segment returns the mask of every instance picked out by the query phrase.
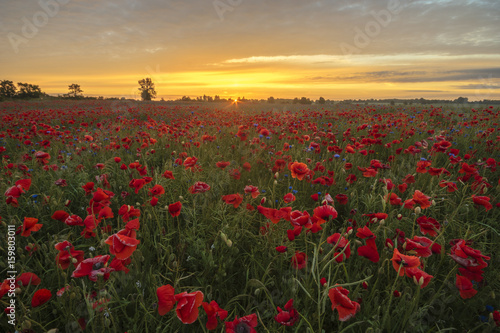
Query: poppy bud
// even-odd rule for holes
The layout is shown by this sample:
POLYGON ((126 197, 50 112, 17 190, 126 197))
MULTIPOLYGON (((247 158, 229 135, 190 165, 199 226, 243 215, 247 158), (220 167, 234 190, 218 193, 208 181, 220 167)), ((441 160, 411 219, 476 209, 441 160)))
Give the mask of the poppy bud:
MULTIPOLYGON (((17 287, 19 288, 15 288, 15 294, 18 295, 22 292, 21 289, 22 288, 17 287)), ((17 282, 20 284, 19 282, 21 281, 17 282)))
POLYGON ((274 185, 275 187, 278 183, 277 180, 274 180, 274 185))
POLYGON ((79 261, 75 258, 71 258, 71 262, 74 264, 75 264, 79 261))
POLYGON ((398 214, 397 217, 398 220, 401 220, 402 218, 402 214, 398 214))
POLYGON ((183 196, 179 196, 179 200, 184 200, 183 196))
POLYGON ((232 243, 233 244, 231 240, 229 238, 226 242, 226 244, 228 247, 232 247, 232 243))
POLYGON ((414 211, 417 215, 421 213, 421 208, 420 207, 416 207, 414 210, 414 211))
POLYGON ((221 239, 225 242, 227 242, 227 237, 225 233, 221 232, 221 239))
POLYGON ((436 204, 435 200, 432 200, 431 203, 434 207, 436 204))
POLYGON ((380 220, 379 224, 381 225, 385 224, 385 219, 381 219, 383 220, 380 220))
POLYGON ((25 330, 29 330, 31 327, 31 322, 29 320, 25 320, 21 325, 22 329, 25 330))
POLYGON ((264 197, 262 198, 260 204, 261 202, 261 205, 265 203, 266 201, 266 197, 264 197))

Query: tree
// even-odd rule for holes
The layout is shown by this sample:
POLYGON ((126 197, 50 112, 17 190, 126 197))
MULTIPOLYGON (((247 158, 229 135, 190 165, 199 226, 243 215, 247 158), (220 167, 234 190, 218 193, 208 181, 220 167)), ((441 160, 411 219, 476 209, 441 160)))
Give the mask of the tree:
POLYGON ((275 98, 271 96, 271 98, 270 96, 267 100, 268 103, 273 104, 275 103, 275 98))
POLYGON ((69 91, 68 96, 69 97, 75 98, 82 97, 81 93, 83 92, 81 89, 80 85, 76 84, 72 84, 68 86, 69 91))
POLYGON ((325 104, 326 101, 325 100, 323 97, 319 97, 318 103, 321 104, 325 104))
POLYGON ((141 92, 141 96, 142 100, 146 101, 150 101, 150 100, 155 98, 156 96, 155 86, 150 77, 139 81, 138 82, 140 86, 139 91, 141 92))
POLYGON ((0 96, 2 97, 11 98, 15 96, 16 94, 16 88, 13 82, 8 80, 4 80, 0 82, 0 96))
POLYGON ((21 98, 40 98, 43 94, 39 86, 26 83, 22 83, 18 82, 19 91, 17 95, 17 96, 21 98))

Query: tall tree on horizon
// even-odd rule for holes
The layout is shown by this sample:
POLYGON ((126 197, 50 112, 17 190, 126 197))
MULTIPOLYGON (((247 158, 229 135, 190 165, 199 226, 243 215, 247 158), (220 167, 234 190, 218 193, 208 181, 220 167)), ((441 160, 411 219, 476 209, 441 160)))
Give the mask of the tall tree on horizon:
POLYGON ((141 87, 137 89, 141 92, 141 96, 142 100, 146 101, 150 101, 150 100, 155 98, 157 94, 155 90, 155 86, 151 79, 152 78, 146 78, 139 81, 138 82, 140 86, 141 87))
POLYGON ((72 84, 68 86, 69 91, 68 96, 74 98, 82 97, 81 94, 83 91, 80 86, 79 84, 72 84))

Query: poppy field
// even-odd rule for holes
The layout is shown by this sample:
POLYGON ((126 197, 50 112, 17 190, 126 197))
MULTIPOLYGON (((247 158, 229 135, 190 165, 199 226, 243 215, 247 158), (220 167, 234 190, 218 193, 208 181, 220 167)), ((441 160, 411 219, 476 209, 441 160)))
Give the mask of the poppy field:
POLYGON ((495 332, 500 326, 500 108, 491 106, 371 105, 332 105, 208 104, 140 103, 132 106, 104 101, 1 102, 0 106, 1 203, 0 324, 2 332, 263 332, 495 332))

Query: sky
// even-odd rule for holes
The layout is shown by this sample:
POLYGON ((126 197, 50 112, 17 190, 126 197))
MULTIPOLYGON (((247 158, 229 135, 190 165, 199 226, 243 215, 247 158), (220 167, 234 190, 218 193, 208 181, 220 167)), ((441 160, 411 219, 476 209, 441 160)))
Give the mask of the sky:
POLYGON ((471 100, 500 99, 500 0, 494 0, 142 0, 0 0, 0 80, 38 84, 44 92, 54 95, 67 93, 69 84, 79 83, 86 96, 139 98, 138 81, 147 77, 152 78, 159 98, 174 99, 183 96, 215 95, 253 99, 306 97, 316 99, 321 96, 333 100, 378 98, 406 98, 453 99, 463 96, 471 100))

